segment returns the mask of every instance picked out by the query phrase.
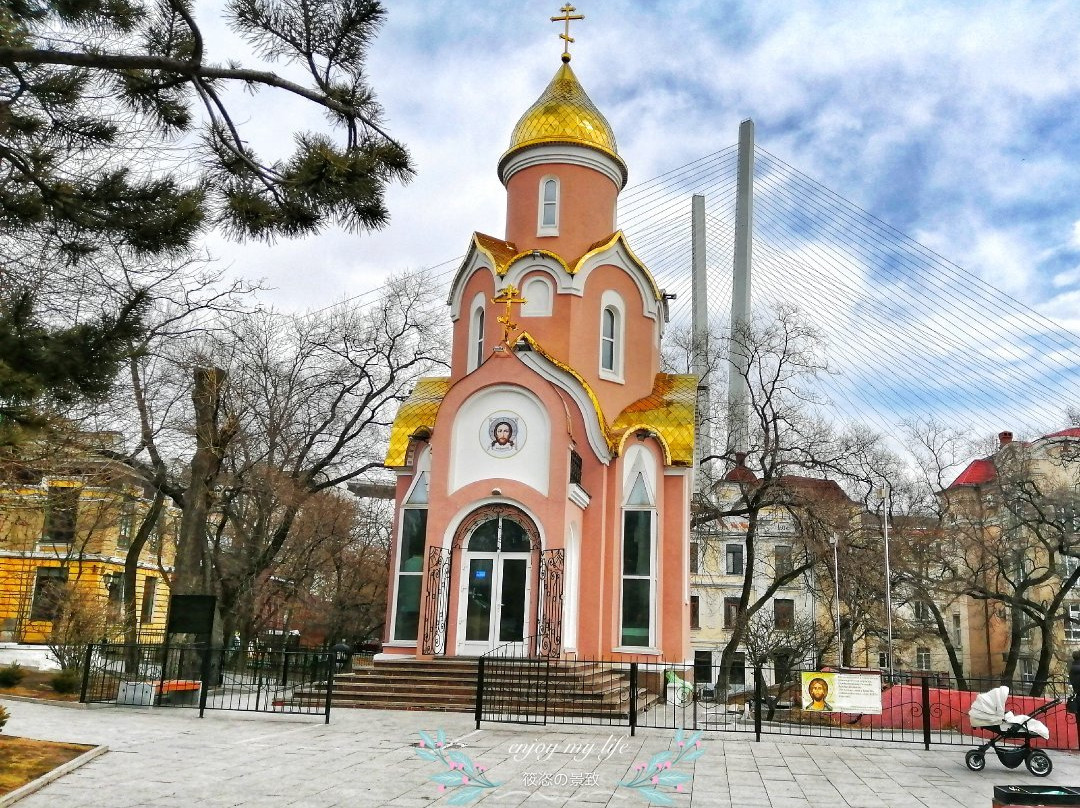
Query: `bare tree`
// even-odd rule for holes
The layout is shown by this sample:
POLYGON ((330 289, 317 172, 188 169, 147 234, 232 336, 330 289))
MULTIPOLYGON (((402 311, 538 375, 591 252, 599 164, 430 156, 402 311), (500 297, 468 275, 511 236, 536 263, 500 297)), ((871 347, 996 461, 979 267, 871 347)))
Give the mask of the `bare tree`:
POLYGON ((840 429, 823 416, 824 401, 813 392, 813 380, 828 369, 819 335, 802 321, 796 309, 782 308, 737 330, 733 338, 746 359, 742 373, 747 395, 745 411, 734 408, 711 416, 713 435, 723 434, 745 416, 749 444, 744 449, 734 446, 703 456, 702 465, 707 478, 695 504, 694 527, 708 535, 738 534, 744 545, 744 566, 738 601, 738 619, 721 654, 722 677, 726 677, 749 622, 785 586, 804 578, 831 556, 829 540, 847 531, 857 507, 837 480, 854 489, 868 490, 875 474, 889 473, 888 459, 876 435, 859 428, 840 429), (774 541, 768 524, 786 523, 790 530, 790 554, 779 567, 765 550, 774 541))

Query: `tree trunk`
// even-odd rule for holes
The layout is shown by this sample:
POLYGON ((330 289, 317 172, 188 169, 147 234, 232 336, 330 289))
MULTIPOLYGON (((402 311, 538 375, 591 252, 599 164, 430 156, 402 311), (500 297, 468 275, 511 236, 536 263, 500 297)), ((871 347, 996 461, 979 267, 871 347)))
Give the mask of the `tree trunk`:
POLYGON ((143 549, 157 524, 164 506, 164 493, 156 489, 150 505, 126 553, 123 582, 123 621, 125 652, 125 672, 135 676, 138 672, 139 656, 136 645, 138 641, 138 623, 136 606, 138 563, 143 549))
POLYGON ((193 386, 192 397, 195 415, 195 436, 196 448, 190 464, 190 482, 185 495, 185 504, 180 525, 173 585, 174 594, 206 594, 211 591, 205 562, 207 522, 214 495, 213 489, 221 468, 227 436, 220 424, 223 405, 224 386, 227 376, 224 370, 213 368, 196 368, 193 373, 193 386))

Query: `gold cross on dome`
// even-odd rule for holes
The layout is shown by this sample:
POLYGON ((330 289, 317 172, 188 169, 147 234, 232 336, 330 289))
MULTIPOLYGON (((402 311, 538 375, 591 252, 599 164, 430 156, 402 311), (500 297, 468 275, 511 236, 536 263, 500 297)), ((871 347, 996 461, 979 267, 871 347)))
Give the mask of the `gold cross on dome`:
POLYGON ((520 291, 511 284, 507 284, 495 297, 491 299, 493 303, 505 303, 506 307, 505 314, 497 317, 497 321, 504 326, 503 343, 510 347, 510 339, 519 326, 512 321, 512 305, 528 302, 520 295, 520 291))
POLYGON ((561 21, 565 22, 565 27, 564 32, 559 35, 564 42, 564 50, 562 58, 564 62, 570 61, 569 44, 575 41, 569 34, 571 20, 584 20, 584 15, 578 14, 574 14, 576 8, 567 2, 560 10, 563 16, 550 17, 551 21, 556 22, 561 21))

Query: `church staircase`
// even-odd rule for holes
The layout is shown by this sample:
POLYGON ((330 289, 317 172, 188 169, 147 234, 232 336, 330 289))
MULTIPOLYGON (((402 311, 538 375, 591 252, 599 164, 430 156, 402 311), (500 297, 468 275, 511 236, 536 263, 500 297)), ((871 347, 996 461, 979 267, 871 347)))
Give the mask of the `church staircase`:
MULTIPOLYGON (((478 664, 475 658, 454 657, 434 660, 377 661, 366 667, 335 675, 331 707, 462 712, 474 712, 478 664)), ((628 675, 611 669, 601 663, 553 661, 547 667, 549 703, 547 713, 551 717, 572 716, 594 719, 614 719, 628 714, 630 689, 628 675)), ((485 692, 498 691, 500 709, 518 712, 536 704, 534 686, 514 669, 528 661, 502 660, 485 668, 485 692)), ((642 711, 658 700, 656 695, 639 686, 637 707, 642 711)), ((317 693, 298 689, 293 696, 296 701, 317 693)), ((313 686, 321 696, 323 687, 313 686)))

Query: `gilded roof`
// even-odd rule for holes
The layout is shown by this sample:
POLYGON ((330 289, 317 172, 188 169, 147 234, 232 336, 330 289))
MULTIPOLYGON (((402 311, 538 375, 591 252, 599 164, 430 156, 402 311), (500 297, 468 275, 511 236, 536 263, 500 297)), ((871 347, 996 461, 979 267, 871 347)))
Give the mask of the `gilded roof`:
POLYGON ((594 148, 614 159, 625 172, 625 167, 618 153, 613 131, 603 115, 588 97, 568 63, 563 63, 543 93, 518 121, 512 133, 509 147, 500 164, 511 154, 530 146, 552 143, 566 143, 594 148))
POLYGON ((523 254, 518 252, 514 244, 479 232, 473 232, 473 243, 476 249, 487 256, 499 276, 505 275, 509 265, 515 257, 523 254))
POLYGON ((665 450, 665 462, 670 465, 692 466, 694 454, 697 392, 697 376, 691 375, 657 374, 652 393, 628 406, 615 421, 608 434, 618 443, 620 455, 627 439, 638 430, 648 430, 657 436, 665 450))
POLYGON ((410 436, 425 428, 430 431, 433 427, 438 411, 445 396, 450 387, 450 379, 445 377, 426 377, 419 380, 407 400, 401 404, 393 424, 385 463, 386 467, 401 467, 405 465, 410 436))

